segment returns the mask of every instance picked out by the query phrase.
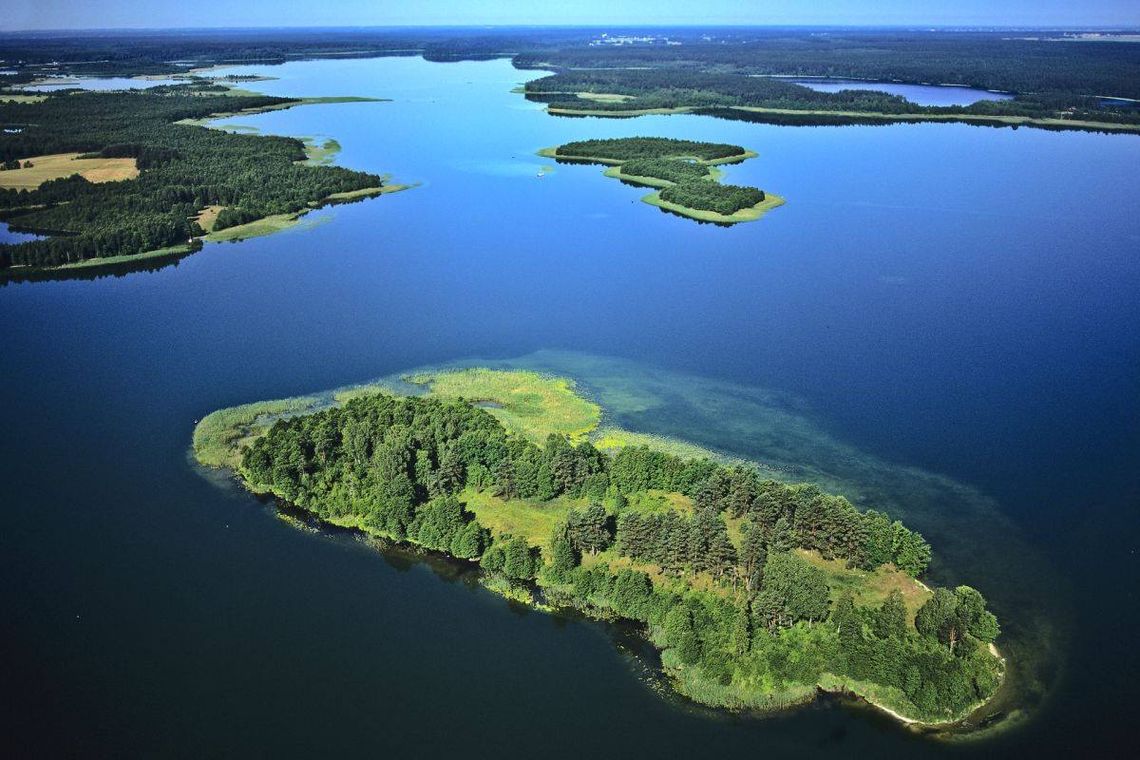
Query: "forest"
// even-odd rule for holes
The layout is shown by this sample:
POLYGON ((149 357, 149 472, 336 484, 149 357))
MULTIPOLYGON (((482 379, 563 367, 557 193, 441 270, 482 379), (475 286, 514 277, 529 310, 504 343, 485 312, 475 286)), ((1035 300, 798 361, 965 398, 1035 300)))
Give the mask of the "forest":
POLYGON ((67 153, 135 159, 141 175, 130 181, 93 183, 77 175, 47 181, 34 190, 0 189, 0 217, 14 228, 51 236, 44 239, 0 246, 0 271, 12 267, 53 267, 98 258, 129 256, 182 244, 204 232, 194 218, 205 206, 224 206, 215 230, 272 215, 300 213, 336 193, 381 187, 381 177, 340 167, 305 165, 304 143, 294 138, 229 133, 175 122, 248 109, 287 106, 301 101, 273 97, 226 95, 192 85, 123 92, 59 92, 38 103, 0 102, 0 124, 14 131, 0 135, 0 162, 28 160, 41 155, 67 153))
POLYGON ((498 28, 481 29, 413 28, 399 29, 296 29, 104 32, 100 34, 0 35, 0 57, 38 73, 125 75, 170 72, 172 60, 186 67, 231 63, 273 63, 326 56, 420 55, 438 61, 508 57, 521 69, 628 68, 690 69, 740 74, 822 76, 916 83, 959 83, 974 87, 1068 99, 1063 107, 1079 106, 1092 95, 1140 98, 1140 50, 1136 45, 1109 37, 1093 43, 1067 42, 1064 32, 1047 30, 1018 35, 1003 31, 926 31, 862 28, 807 29, 751 27, 663 28, 498 28), (624 45, 597 44, 602 32, 652 38, 650 43, 624 45))
POLYGON ((595 113, 687 108, 718 115, 721 109, 744 107, 806 111, 869 113, 897 116, 901 119, 923 115, 932 116, 991 117, 1000 116, 1078 120, 1117 124, 1140 124, 1140 114, 1134 109, 1105 107, 1101 99, 1046 92, 1024 93, 1012 100, 998 101, 983 100, 968 106, 919 106, 899 96, 870 90, 843 90, 833 93, 821 92, 777 78, 685 67, 677 68, 657 67, 645 69, 566 70, 528 82, 525 87, 528 99, 546 103, 555 111, 587 111, 595 113), (600 93, 626 96, 620 100, 602 101, 582 96, 576 93, 600 93))
POLYGON ((566 143, 556 148, 555 155, 559 158, 600 160, 618 163, 633 159, 651 159, 689 157, 708 162, 746 156, 746 150, 742 146, 656 137, 630 137, 626 138, 582 140, 566 143))
POLYGON ((576 608, 601 617, 641 623, 680 690, 695 700, 726 707, 776 707, 812 698, 817 684, 860 683, 902 713, 930 722, 954 720, 993 694, 1001 678, 1001 663, 985 649, 1001 630, 981 594, 968 586, 924 592, 927 600, 912 610, 897 587, 875 605, 858 604, 850 589, 835 594, 820 562, 861 572, 924 575, 932 554, 923 537, 876 510, 860 511, 847 500, 806 484, 786 484, 761 479, 753 468, 679 457, 643 446, 629 446, 611 454, 553 433, 540 445, 507 430, 491 413, 462 399, 403 397, 373 392, 332 408, 279 420, 241 453, 240 473, 252 490, 269 493, 326 520, 478 562, 488 576, 521 589, 535 583, 548 603, 576 608), (541 541, 490 531, 475 517, 470 500, 481 493, 497 511, 576 503, 541 541), (674 494, 690 508, 647 508, 646 493, 674 494))
POLYGON ((621 172, 626 175, 641 177, 648 177, 675 183, 697 180, 702 180, 710 178, 711 172, 709 167, 704 164, 686 160, 646 158, 623 161, 621 165, 621 172))
POLYGON ((710 211, 727 216, 740 210, 754 206, 764 201, 766 197, 764 191, 753 187, 726 184, 696 180, 689 180, 672 185, 661 190, 660 195, 662 200, 688 208, 710 211))

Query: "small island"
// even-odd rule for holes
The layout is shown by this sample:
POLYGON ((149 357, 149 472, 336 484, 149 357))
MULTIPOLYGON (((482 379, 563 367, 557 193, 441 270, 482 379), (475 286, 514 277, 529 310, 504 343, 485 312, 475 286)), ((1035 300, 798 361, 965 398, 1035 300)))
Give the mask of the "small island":
POLYGON ((825 493, 814 485, 762 479, 753 467, 685 442, 601 426, 602 409, 579 392, 572 380, 528 372, 474 368, 423 373, 388 383, 220 410, 205 417, 194 430, 193 449, 200 464, 232 469, 250 491, 274 496, 290 513, 308 515, 313 523, 356 529, 371 537, 441 553, 480 570, 483 585, 513 600, 542 609, 573 609, 597 618, 635 624, 660 653, 662 671, 679 693, 701 704, 733 710, 776 710, 811 702, 821 691, 857 697, 910 725, 947 726, 963 720, 993 697, 1003 680, 1006 664, 992 644, 1000 629, 983 596, 972 587, 931 588, 921 581, 932 553, 923 537, 876 509, 859 510, 843 497, 825 493))
POLYGON ((753 187, 722 184, 718 181, 724 174, 716 166, 744 161, 758 155, 740 146, 655 137, 624 138, 577 141, 539 151, 539 155, 570 163, 597 163, 611 165, 604 175, 633 185, 653 187, 659 190, 643 197, 642 201, 678 215, 704 222, 727 225, 759 219, 764 213, 786 202, 781 197, 753 187))

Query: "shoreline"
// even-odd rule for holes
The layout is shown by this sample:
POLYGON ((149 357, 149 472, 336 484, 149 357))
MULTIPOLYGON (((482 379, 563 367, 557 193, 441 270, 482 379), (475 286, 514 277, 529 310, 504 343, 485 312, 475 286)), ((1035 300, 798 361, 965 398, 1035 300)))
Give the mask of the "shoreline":
MULTIPOLYGON (((602 164, 608 167, 602 175, 629 184, 658 189, 640 198, 642 202, 680 216, 700 222, 729 226, 741 223, 759 220, 768 212, 787 203, 784 197, 764 191, 765 199, 754 205, 738 210, 728 215, 709 210, 693 208, 661 199, 660 191, 675 185, 672 181, 655 177, 623 174, 621 170, 623 160, 591 156, 565 156, 557 153, 557 147, 547 147, 535 152, 540 156, 562 162, 584 164, 602 164)), ((701 159, 695 156, 670 156, 669 158, 688 159, 708 167, 712 170, 702 181, 718 182, 724 175, 724 171, 717 168, 724 165, 735 164, 760 156, 756 151, 744 149, 742 153, 715 159, 701 159)))
MULTIPOLYGON (((654 675, 667 682, 674 695, 702 708, 730 714, 764 716, 788 713, 814 703, 822 694, 862 704, 896 721, 905 729, 933 732, 963 727, 970 717, 993 701, 1000 692, 1001 685, 990 698, 972 705, 960 716, 944 721, 925 721, 907 716, 858 690, 860 682, 826 673, 815 684, 803 684, 805 695, 786 702, 767 706, 751 705, 738 707, 702 701, 684 691, 677 676, 680 671, 660 661, 661 652, 638 621, 598 613, 586 606, 562 603, 551 599, 547 588, 535 580, 488 584, 495 577, 478 566, 477 560, 466 560, 410 541, 397 539, 352 520, 340 521, 319 516, 310 510, 290 502, 271 490, 258 490, 237 470, 226 465, 212 465, 199 462, 191 446, 190 453, 196 464, 204 470, 223 471, 242 488, 259 499, 271 499, 276 514, 300 529, 329 534, 346 532, 370 542, 380 543, 377 551, 390 547, 455 564, 469 570, 477 577, 480 587, 507 600, 547 614, 576 614, 594 622, 623 625, 656 652, 658 661, 651 665, 654 675), (823 682, 833 679, 838 684, 826 687, 823 682), (519 591, 525 589, 525 597, 519 591)), ((1004 665, 1005 661, 991 642, 989 649, 1004 665)), ((1003 666, 1002 685, 1006 679, 1003 666)))
MULTIPOLYGON (((1067 131, 1086 131, 1120 133, 1140 133, 1140 125, 1040 117, 962 113, 947 114, 933 113, 892 114, 880 112, 839 111, 768 108, 757 106, 726 106, 719 109, 739 112, 805 118, 804 122, 791 126, 832 126, 836 124, 835 119, 859 119, 881 121, 885 123, 957 123, 1004 127, 1026 127, 1067 131)), ((629 118, 646 115, 700 114, 711 109, 706 106, 687 106, 621 111, 561 108, 546 106, 547 113, 557 116, 613 118, 629 118)))
MULTIPOLYGON (((19 281, 58 273, 63 274, 113 268, 166 260, 176 261, 201 250, 204 242, 234 242, 267 235, 295 227, 308 212, 327 206, 353 202, 414 188, 419 183, 405 183, 379 186, 334 193, 296 212, 267 216, 217 231, 210 229, 186 242, 136 254, 86 259, 52 267, 42 267, 18 265, 0 269, 0 281, 10 280, 19 281)), ((214 120, 288 109, 303 105, 372 102, 388 102, 384 99, 350 96, 332 96, 294 99, 288 102, 230 112, 222 112, 198 119, 184 119, 172 123, 187 126, 198 126, 210 129, 224 129, 208 124, 214 120)), ((329 137, 324 144, 316 144, 314 138, 300 138, 305 144, 307 158, 302 162, 317 165, 331 164, 341 145, 334 139, 329 137), (334 142, 336 148, 325 147, 334 142)))
MULTIPOLYGON (((814 701, 822 694, 856 698, 907 726, 930 731, 962 729, 961 733, 989 727, 993 721, 970 722, 971 716, 1000 697, 1006 677, 1005 661, 995 647, 989 647, 990 654, 1002 662, 998 685, 986 698, 945 719, 929 720, 909 716, 907 705, 918 710, 898 687, 852 679, 824 671, 810 683, 789 682, 769 692, 747 688, 732 690, 702 689, 703 681, 670 656, 646 629, 641 636, 662 658, 658 670, 671 684, 671 692, 697 706, 737 714, 765 714, 783 712, 814 701)), ((190 454, 203 473, 225 471, 240 487, 264 501, 272 498, 275 508, 303 521, 307 527, 354 531, 361 536, 472 567, 471 562, 421 545, 417 541, 397 538, 366 523, 363 515, 328 516, 319 514, 316 509, 293 503, 276 491, 272 485, 250 482, 237 456, 241 449, 264 434, 273 421, 326 408, 330 400, 319 395, 248 404, 214 411, 196 422, 190 454)), ((637 623, 603 606, 595 609, 587 599, 578 599, 562 581, 540 575, 538 579, 510 582, 480 568, 476 569, 482 586, 506 598, 545 611, 570 610, 596 620, 637 623)), ((478 516, 480 490, 459 499, 478 516)), ((344 396, 331 391, 334 405, 344 396)))

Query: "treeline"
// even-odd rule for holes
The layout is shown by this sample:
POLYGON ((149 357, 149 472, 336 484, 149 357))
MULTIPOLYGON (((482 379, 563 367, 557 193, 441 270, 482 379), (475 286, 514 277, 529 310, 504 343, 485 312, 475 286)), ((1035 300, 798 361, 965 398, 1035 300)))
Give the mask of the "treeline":
POLYGON ((952 715, 991 693, 998 680, 997 663, 978 646, 999 634, 996 621, 974 589, 940 590, 919 610, 916 628, 896 595, 874 610, 857 607, 847 595, 834 604, 825 574, 794 551, 808 548, 866 570, 891 561, 914 576, 923 573, 931 553, 922 537, 876 511, 861 512, 842 497, 829 495, 810 485, 787 485, 761 479, 751 468, 723 466, 704 459, 685 459, 642 447, 627 448, 610 457, 586 442, 576 445, 552 434, 542 447, 508 433, 492 415, 464 401, 378 395, 355 399, 340 407, 280 421, 243 453, 241 471, 249 483, 326 518, 366 525, 392 537, 479 561, 486 571, 514 581, 537 579, 552 600, 647 623, 652 639, 665 650, 666 663, 690 667, 690 695, 715 704, 753 704, 775 690, 814 682, 827 672, 894 686, 925 718, 952 715), (586 499, 591 506, 568 512, 543 552, 520 536, 493 537, 455 497, 467 487, 493 490, 502 498, 542 502, 562 495, 586 499), (686 494, 693 502, 693 513, 640 511, 629 504, 629 496, 652 489, 686 494), (656 584, 644 570, 583 561, 611 548, 643 565, 656 565, 676 582, 656 584), (721 592, 699 591, 688 581, 707 576, 721 592), (731 539, 727 519, 740 519, 741 540, 731 539))
POLYGON ((821 92, 778 78, 685 67, 658 66, 644 69, 569 70, 531 81, 526 86, 527 97, 557 109, 617 112, 646 109, 690 108, 703 110, 749 107, 806 111, 884 113, 904 119, 909 115, 927 114, 974 116, 1008 116, 1073 119, 1126 124, 1140 123, 1140 114, 1134 109, 1107 106, 1097 94, 1047 91, 1019 93, 1015 99, 997 101, 983 100, 968 106, 919 106, 899 96, 872 90, 843 90, 833 93, 821 92), (629 96, 624 100, 602 102, 579 97, 576 92, 609 93, 629 96))
POLYGON ((673 185, 661 190, 659 195, 663 200, 690 208, 710 211, 727 216, 739 210, 757 205, 765 199, 764 191, 753 187, 723 184, 696 180, 673 185))
POLYGON ((694 157, 708 162, 743 155, 746 151, 742 146, 656 137, 631 137, 626 138, 581 140, 567 143, 556 148, 556 155, 568 158, 597 158, 624 162, 633 159, 658 159, 674 157, 694 157))
POLYGON ((625 161, 621 164, 621 172, 626 175, 655 178, 675 183, 707 179, 710 175, 710 170, 708 166, 697 162, 675 159, 644 158, 625 161))
POLYGON ((846 28, 821 35, 813 31, 746 29, 694 30, 662 30, 681 45, 596 45, 564 44, 558 49, 522 53, 514 58, 518 68, 556 68, 560 70, 598 68, 642 68, 697 69, 748 75, 816 76, 914 83, 956 83, 978 88, 1068 98, 1071 104, 1079 104, 1082 98, 1095 94, 1140 98, 1140 52, 1133 43, 1110 40, 1059 44, 1061 34, 1047 31, 1015 36, 1007 32, 932 32, 861 30, 846 28))
POLYGON ((292 138, 236 134, 173 122, 218 113, 290 103, 288 99, 256 96, 240 97, 192 93, 181 87, 168 93, 138 92, 88 92, 50 97, 41 103, 0 103, 0 124, 20 126, 21 133, 0 135, 0 160, 18 160, 45 154, 75 152, 113 158, 134 157, 142 174, 137 179, 94 184, 77 175, 47 182, 34 190, 0 190, 0 215, 14 226, 53 237, 17 244, 0 245, 0 269, 18 265, 48 267, 91 259, 136 254, 180 244, 204 232, 193 218, 206 206, 222 205, 221 228, 275 214, 300 212, 334 193, 381 186, 381 177, 333 166, 310 166, 299 163, 306 158, 303 142, 292 138))
POLYGON ((621 111, 653 108, 755 106, 774 108, 827 110, 853 110, 892 113, 917 113, 924 110, 900 97, 880 92, 858 90, 824 93, 780 79, 765 77, 753 77, 727 73, 709 73, 694 69, 653 68, 644 70, 615 70, 567 71, 528 82, 525 89, 528 94, 550 94, 545 100, 554 108, 621 111), (575 95, 553 96, 565 92, 611 93, 629 96, 628 100, 605 102, 582 99, 575 95))
MULTIPOLYGON (((818 30, 746 28, 641 28, 627 30, 609 28, 611 36, 625 34, 656 37, 656 44, 599 45, 597 29, 482 29, 224 30, 204 32, 115 32, 96 35, 3 35, 0 39, 0 56, 11 64, 37 67, 37 73, 125 75, 171 72, 171 60, 187 66, 223 63, 277 63, 304 58, 413 54, 440 61, 512 56, 517 68, 612 68, 645 67, 692 68, 746 74, 780 74, 926 83, 959 83, 982 88, 1025 93, 1054 93, 1074 97, 1096 94, 1140 98, 1140 52, 1133 43, 1105 39, 1092 43, 1058 43, 1064 33, 1038 30, 1033 33, 835 29, 821 35, 818 30)), ((14 79, 26 81, 26 67, 14 79)))
MULTIPOLYGON (((685 459, 643 447, 628 447, 609 457, 587 441, 573 446, 563 437, 551 435, 542 447, 507 433, 493 416, 463 401, 395 397, 380 394, 316 413, 279 422, 242 455, 243 474, 252 484, 271 490, 290 502, 329 517, 359 516, 397 539, 405 538, 418 506, 435 497, 455 494, 468 486, 492 490, 502 498, 544 502, 562 496, 600 501, 652 490, 681 493, 693 499, 699 514, 698 525, 708 525, 708 514, 748 518, 758 531, 783 551, 799 548, 819 550, 825 558, 841 558, 851 566, 871 569, 890 561, 915 577, 924 571, 931 555, 923 538, 874 510, 860 512, 845 497, 826 494, 813 485, 789 485, 759 478, 752 468, 723 466, 706 459, 685 459)), ((679 567, 688 563, 695 552, 687 548, 668 564, 679 567)), ((630 523, 625 533, 632 537, 637 530, 630 523)), ((643 554, 658 549, 632 550, 643 554)))

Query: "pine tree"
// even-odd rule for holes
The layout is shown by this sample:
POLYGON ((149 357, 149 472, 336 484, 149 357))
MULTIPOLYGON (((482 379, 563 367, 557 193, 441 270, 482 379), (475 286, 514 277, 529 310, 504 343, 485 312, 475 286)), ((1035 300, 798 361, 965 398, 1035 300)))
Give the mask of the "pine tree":
POLYGON ((872 618, 873 629, 876 636, 881 638, 901 637, 905 635, 907 627, 907 610, 901 592, 897 589, 893 589, 883 603, 875 612, 872 618))

